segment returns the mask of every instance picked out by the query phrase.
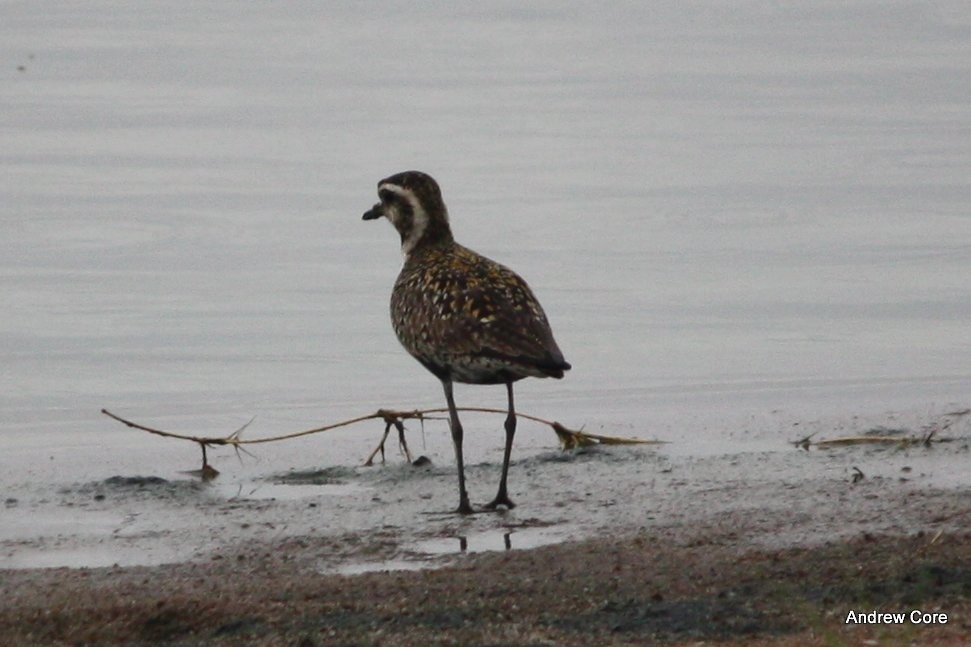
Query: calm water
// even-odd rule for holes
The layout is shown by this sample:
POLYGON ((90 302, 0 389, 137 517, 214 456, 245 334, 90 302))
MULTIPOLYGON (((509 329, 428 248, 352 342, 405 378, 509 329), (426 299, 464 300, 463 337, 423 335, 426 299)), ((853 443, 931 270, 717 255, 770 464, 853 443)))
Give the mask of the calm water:
MULTIPOLYGON (((855 415, 936 414, 971 400, 971 19, 960 1, 919 4, 878 2, 766 3, 485 3, 306 3, 286 9, 268 4, 3 3, 0 15, 0 491, 126 474, 172 474, 195 465, 195 449, 126 430, 97 413, 102 407, 169 430, 227 434, 256 415, 250 437, 302 429, 387 407, 441 406, 439 384, 401 350, 389 326, 386 302, 400 262, 396 235, 387 223, 362 223, 379 178, 407 168, 423 169, 440 180, 458 240, 519 270, 538 292, 573 370, 565 380, 522 383, 520 410, 598 431, 670 439, 672 453, 712 453, 731 441, 773 446, 788 438, 791 420, 851 421, 855 415)), ((221 468, 244 473, 360 462, 377 439, 378 425, 260 450, 241 464, 224 452, 221 468)), ((473 460, 498 460, 499 420, 482 419, 489 433, 471 434, 473 460)), ((445 463, 451 454, 447 433, 440 424, 412 442, 445 463)), ((458 388, 460 405, 503 406, 503 389, 458 388)), ((542 451, 556 445, 547 430, 526 427, 516 451, 542 451)))

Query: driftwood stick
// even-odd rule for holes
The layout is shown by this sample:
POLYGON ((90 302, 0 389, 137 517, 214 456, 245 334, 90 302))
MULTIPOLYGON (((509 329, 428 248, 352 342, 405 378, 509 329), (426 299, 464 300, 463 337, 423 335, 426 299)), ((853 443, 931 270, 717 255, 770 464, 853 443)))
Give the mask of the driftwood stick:
MULTIPOLYGON (((248 427, 252 420, 228 436, 197 436, 166 431, 137 423, 104 409, 101 413, 129 427, 164 437, 191 441, 200 445, 203 452, 203 468, 209 468, 205 451, 207 446, 232 446, 239 451, 243 445, 266 443, 291 439, 332 430, 378 418, 385 422, 384 434, 378 446, 367 459, 366 466, 371 464, 379 451, 384 459, 384 444, 393 426, 398 432, 399 442, 410 463, 411 455, 405 439, 404 420, 418 419, 423 424, 425 420, 434 419, 430 414, 447 413, 447 408, 400 411, 396 410, 380 409, 374 413, 302 431, 255 439, 242 439, 242 432, 248 427)), ((565 449, 600 443, 607 444, 655 444, 663 441, 611 437, 571 430, 557 422, 524 413, 516 413, 519 417, 550 426, 556 433, 565 449)), ((470 412, 507 414, 507 410, 481 407, 461 407, 459 411, 470 412)))
POLYGON ((920 444, 926 447, 930 447, 934 444, 952 442, 958 439, 951 437, 941 437, 940 433, 948 430, 958 421, 971 413, 971 407, 946 413, 938 419, 929 424, 923 426, 920 435, 906 434, 901 430, 896 433, 872 433, 876 431, 887 431, 878 428, 865 435, 850 436, 827 439, 813 440, 816 432, 792 442, 794 446, 808 451, 812 446, 820 449, 841 446, 866 445, 896 445, 902 447, 920 444))
MULTIPOLYGON (((379 419, 385 422, 384 433, 378 445, 367 458, 365 466, 372 465, 376 455, 380 452, 383 463, 385 455, 384 445, 392 427, 398 431, 399 444, 409 463, 413 462, 405 437, 404 421, 418 419, 423 426, 426 419, 437 419, 429 414, 446 413, 445 407, 433 409, 402 411, 380 409, 374 413, 302 431, 255 439, 242 439, 242 432, 252 423, 252 419, 230 435, 218 437, 183 434, 166 431, 137 423, 104 409, 101 413, 129 427, 163 437, 190 441, 199 445, 202 452, 202 469, 189 472, 206 480, 213 478, 220 473, 208 463, 207 446, 232 446, 237 452, 244 451, 244 445, 281 441, 333 430, 369 420, 379 419)), ((597 444, 655 444, 663 441, 611 437, 570 430, 557 422, 518 412, 519 417, 547 425, 553 429, 565 450, 597 444)), ((458 409, 465 412, 493 413, 506 414, 507 410, 479 407, 458 409)))
POLYGON ((384 418, 394 412, 388 412, 381 410, 375 413, 328 425, 298 432, 263 438, 251 439, 241 439, 241 433, 249 424, 245 425, 231 435, 223 437, 199 436, 175 433, 153 428, 128 420, 105 409, 101 409, 101 413, 129 427, 164 437, 187 440, 208 445, 233 445, 233 446, 264 443, 290 439, 326 431, 377 418, 384 418))
POLYGON ((376 455, 380 452, 382 461, 382 465, 385 461, 385 454, 384 445, 393 425, 397 429, 399 438, 399 445, 404 453, 408 462, 413 462, 412 456, 408 447, 404 433, 405 429, 402 421, 398 418, 393 419, 386 419, 385 430, 383 435, 379 443, 365 461, 364 466, 371 466, 376 455))
POLYGON ((130 421, 111 412, 106 409, 102 409, 101 413, 129 427, 157 435, 165 437, 181 439, 202 443, 215 445, 228 444, 232 443, 226 438, 207 438, 174 433, 152 428, 130 421))

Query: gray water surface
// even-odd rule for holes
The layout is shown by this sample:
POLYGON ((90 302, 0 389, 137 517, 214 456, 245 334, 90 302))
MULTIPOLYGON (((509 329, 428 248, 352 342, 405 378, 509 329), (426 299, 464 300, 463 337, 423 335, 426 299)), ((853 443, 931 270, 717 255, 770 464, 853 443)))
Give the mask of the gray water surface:
MULTIPOLYGON (((189 434, 226 435, 256 416, 247 438, 296 431, 386 408, 441 407, 441 387, 397 345, 386 308, 400 260, 396 235, 388 224, 361 222, 382 176, 413 167, 439 179, 458 240, 521 272, 539 294, 572 370, 563 381, 526 381, 516 388, 520 410, 594 432, 668 440, 641 463, 702 460, 742 452, 780 452, 807 427, 831 435, 901 422, 916 429, 969 404, 971 377, 971 21, 961 2, 941 2, 699 3, 366 3, 239 4, 5 3, 0 10, 0 482, 1 565, 98 563, 69 547, 59 555, 49 541, 86 534, 102 542, 150 514, 67 495, 114 476, 158 476, 177 483, 198 464, 197 448, 127 429, 99 414, 102 407, 153 426, 189 434)), ((360 465, 383 430, 375 424, 254 449, 252 457, 213 450, 221 481, 198 496, 253 499, 281 471, 360 465)), ((513 470, 511 491, 539 515, 555 436, 542 426, 521 423, 515 455, 539 475, 513 470)), ((415 504, 445 510, 455 496, 447 426, 409 427, 412 446, 436 467, 415 504)), ((501 417, 470 416, 466 425, 475 501, 491 498, 501 458, 501 417)), ((381 522, 371 474, 349 478, 354 494, 322 493, 318 508, 361 530, 381 522)), ((195 529, 174 509, 148 522, 149 533, 184 524, 193 550, 169 550, 162 532, 158 560, 183 557, 224 538, 195 529)), ((458 387, 459 404, 503 407, 502 388, 458 387)), ((971 486, 965 458, 927 472, 953 487, 971 486)), ((644 481, 652 474, 624 461, 596 478, 644 481)), ((130 562, 154 561, 136 541, 130 562)), ((582 526, 585 506, 573 506, 570 523, 582 526)))

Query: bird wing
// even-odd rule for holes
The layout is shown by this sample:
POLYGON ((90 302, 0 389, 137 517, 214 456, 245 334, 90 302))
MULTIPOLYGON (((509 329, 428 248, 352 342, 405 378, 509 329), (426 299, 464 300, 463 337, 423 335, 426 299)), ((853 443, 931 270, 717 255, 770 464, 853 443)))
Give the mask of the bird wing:
POLYGON ((424 310, 418 319, 426 322, 424 330, 418 331, 420 338, 415 340, 423 353, 433 354, 443 352, 452 357, 481 357, 517 365, 533 366, 554 370, 562 369, 565 362, 554 340, 545 314, 537 299, 523 279, 510 269, 461 247, 447 263, 436 264, 441 270, 425 281, 425 291, 418 307, 424 310))

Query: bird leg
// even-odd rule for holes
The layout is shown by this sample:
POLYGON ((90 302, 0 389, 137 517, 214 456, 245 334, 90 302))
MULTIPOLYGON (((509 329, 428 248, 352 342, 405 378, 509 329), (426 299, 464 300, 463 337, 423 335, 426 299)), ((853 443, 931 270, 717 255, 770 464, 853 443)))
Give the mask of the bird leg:
POLYGON ((472 514, 473 510, 470 504, 465 483, 463 452, 462 446, 463 440, 463 430, 459 419, 454 401, 452 383, 450 379, 443 379, 442 382, 449 411, 450 426, 456 458, 459 483, 459 505, 456 511, 461 514, 472 514))
POLYGON ((495 510, 500 504, 509 509, 515 508, 515 504, 510 499, 507 492, 507 478, 514 435, 515 435, 516 425, 517 420, 514 407, 513 386, 512 382, 507 382, 508 404, 508 413, 505 423, 506 439, 504 453, 504 457, 499 488, 496 497, 484 507, 495 510))

